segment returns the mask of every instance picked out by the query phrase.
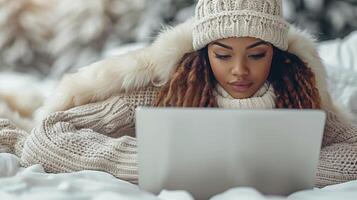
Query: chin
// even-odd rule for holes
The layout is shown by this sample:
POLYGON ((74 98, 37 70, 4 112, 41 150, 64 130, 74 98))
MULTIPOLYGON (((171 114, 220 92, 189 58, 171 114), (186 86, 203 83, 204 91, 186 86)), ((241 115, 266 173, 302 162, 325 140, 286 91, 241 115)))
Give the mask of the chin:
POLYGON ((234 92, 233 95, 231 94, 232 97, 236 99, 246 99, 252 97, 254 93, 252 94, 251 94, 248 92, 244 93, 240 93, 234 92))

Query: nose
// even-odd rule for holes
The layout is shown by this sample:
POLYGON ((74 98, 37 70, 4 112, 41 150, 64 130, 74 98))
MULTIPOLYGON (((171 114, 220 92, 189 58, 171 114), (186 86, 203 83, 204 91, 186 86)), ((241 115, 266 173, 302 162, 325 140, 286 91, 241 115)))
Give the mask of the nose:
POLYGON ((247 76, 249 73, 249 69, 248 69, 244 60, 243 58, 243 60, 239 60, 235 62, 233 67, 231 71, 231 73, 235 76, 241 77, 242 76, 247 76))

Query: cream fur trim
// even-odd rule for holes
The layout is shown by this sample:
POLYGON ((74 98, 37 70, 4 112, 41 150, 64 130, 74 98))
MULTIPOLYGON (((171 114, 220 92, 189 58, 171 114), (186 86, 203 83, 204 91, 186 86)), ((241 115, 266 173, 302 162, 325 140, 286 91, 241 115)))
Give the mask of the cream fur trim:
MULTIPOLYGON (((192 37, 193 19, 191 18, 185 22, 172 28, 168 28, 162 32, 150 46, 122 55, 103 60, 88 66, 73 74, 66 75, 59 84, 52 97, 46 100, 45 104, 37 114, 37 119, 40 119, 49 113, 56 111, 63 110, 90 102, 98 101, 123 92, 146 86, 151 83, 158 85, 162 85, 168 81, 177 64, 184 54, 193 51, 192 42, 192 37)), ((314 38, 306 32, 300 30, 291 26, 288 36, 288 51, 298 56, 311 67, 317 78, 317 86, 321 93, 323 108, 330 110, 336 110, 336 109, 327 90, 326 75, 325 69, 318 55, 314 38)))

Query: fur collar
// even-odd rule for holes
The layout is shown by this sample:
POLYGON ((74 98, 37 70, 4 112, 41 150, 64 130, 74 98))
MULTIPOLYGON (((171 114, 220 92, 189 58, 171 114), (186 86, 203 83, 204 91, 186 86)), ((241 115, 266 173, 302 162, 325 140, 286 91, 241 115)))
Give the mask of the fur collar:
MULTIPOLYGON (((150 80, 155 85, 161 85, 167 82, 175 69, 175 64, 179 62, 180 58, 186 53, 193 51, 192 42, 192 37, 193 19, 190 19, 185 22, 176 26, 176 27, 167 28, 159 34, 156 40, 152 44, 152 45, 146 48, 147 54, 149 54, 146 66, 136 73, 128 73, 127 80, 132 80, 124 84, 122 89, 129 90, 133 88, 138 88, 149 83, 150 80), (135 80, 140 77, 145 76, 149 76, 145 82, 135 80), (143 74, 139 76, 138 74, 143 74)), ((315 73, 317 81, 317 86, 321 95, 323 107, 327 109, 334 109, 330 96, 327 90, 326 75, 325 69, 318 54, 315 39, 310 34, 291 25, 288 36, 288 51, 296 55, 305 62, 312 70, 315 73)))
MULTIPOLYGON (((193 17, 185 22, 174 27, 168 27, 160 33, 154 42, 147 47, 103 60, 80 69, 77 73, 67 75, 61 80, 54 93, 50 98, 46 100, 44 105, 36 115, 38 120, 54 111, 65 110, 72 107, 82 105, 91 102, 102 100, 122 92, 141 88, 152 84, 158 86, 165 84, 170 78, 177 64, 184 54, 188 53, 193 51, 192 40, 193 17)), ((288 35, 288 51, 296 55, 306 63, 312 69, 316 76, 317 86, 321 95, 323 109, 341 113, 334 105, 327 90, 326 72, 318 54, 314 38, 306 32, 291 26, 288 35)))

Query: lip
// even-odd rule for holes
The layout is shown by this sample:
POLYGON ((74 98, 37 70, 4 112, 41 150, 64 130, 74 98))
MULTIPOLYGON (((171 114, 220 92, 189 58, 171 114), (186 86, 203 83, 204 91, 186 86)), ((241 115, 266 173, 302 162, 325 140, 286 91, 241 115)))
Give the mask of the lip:
POLYGON ((233 82, 230 82, 229 84, 232 88, 234 91, 238 92, 242 93, 240 92, 244 92, 248 90, 253 84, 251 81, 237 81, 233 82))

